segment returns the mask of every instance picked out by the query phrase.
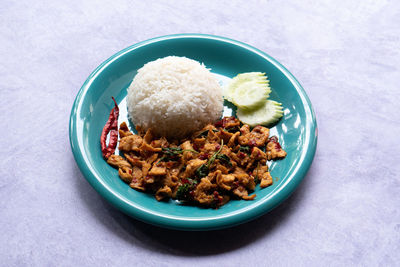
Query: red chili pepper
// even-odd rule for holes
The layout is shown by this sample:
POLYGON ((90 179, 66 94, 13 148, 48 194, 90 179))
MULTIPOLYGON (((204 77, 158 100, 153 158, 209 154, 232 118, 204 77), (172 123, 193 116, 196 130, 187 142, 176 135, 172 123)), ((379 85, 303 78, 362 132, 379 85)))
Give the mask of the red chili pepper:
POLYGON ((113 154, 114 154, 117 144, 118 138, 118 124, 119 108, 113 96, 112 98, 113 100, 115 105, 113 109, 111 110, 108 121, 106 123, 102 131, 100 139, 101 146, 101 150, 104 158, 107 159, 113 154), (106 143, 107 137, 110 132, 110 135, 108 147, 106 143))
POLYGON ((252 140, 250 140, 248 144, 250 147, 254 147, 257 146, 256 142, 253 138, 252 140))
POLYGON ((202 160, 208 159, 209 154, 207 153, 203 153, 205 154, 200 154, 198 158, 202 160))
POLYGON ((242 152, 239 152, 238 156, 240 157, 238 158, 243 158, 241 159, 245 158, 246 154, 242 152))

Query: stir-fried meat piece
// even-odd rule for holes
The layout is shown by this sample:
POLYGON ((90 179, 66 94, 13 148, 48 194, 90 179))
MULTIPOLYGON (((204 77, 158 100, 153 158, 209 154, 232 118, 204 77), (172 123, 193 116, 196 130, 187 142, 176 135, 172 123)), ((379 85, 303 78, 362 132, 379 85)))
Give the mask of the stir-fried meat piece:
POLYGON ((158 200, 156 201, 160 201, 166 198, 170 198, 172 195, 172 191, 170 187, 166 185, 165 186, 161 188, 156 192, 155 197, 158 200))
POLYGON ((234 146, 236 142, 238 137, 239 137, 240 133, 239 131, 237 132, 235 132, 230 138, 227 144, 228 147, 232 147, 234 146))
POLYGON ((200 131, 203 132, 206 130, 214 132, 218 131, 217 130, 217 129, 214 125, 210 124, 207 125, 200 131))
MULTIPOLYGON (((182 143, 180 147, 183 149, 181 150, 194 150, 194 149, 190 141, 191 140, 188 140, 183 143, 182 143)), ((189 160, 193 158, 194 157, 194 153, 190 151, 183 151, 183 156, 184 160, 189 160)))
POLYGON ((153 139, 153 133, 151 128, 147 130, 145 135, 144 135, 143 139, 145 143, 150 144, 153 139))
POLYGON ((147 158, 146 161, 147 163, 152 164, 154 161, 155 163, 158 157, 158 154, 153 154, 147 158))
POLYGON ((222 129, 216 134, 218 135, 220 139, 223 139, 225 144, 229 144, 228 143, 230 139, 234 134, 226 131, 222 129))
POLYGON ((246 124, 244 125, 240 128, 240 132, 242 136, 246 135, 250 133, 250 126, 246 124))
POLYGON ((150 154, 147 152, 161 152, 162 150, 162 148, 155 148, 148 144, 149 143, 143 142, 142 142, 141 146, 139 148, 139 152, 144 155, 150 154))
POLYGON ((169 162, 168 168, 167 169, 168 173, 172 176, 178 177, 179 174, 184 165, 182 164, 184 163, 180 162, 176 161, 177 162, 169 162))
POLYGON ((245 186, 248 190, 253 191, 255 190, 256 184, 254 178, 255 177, 249 176, 248 181, 248 182, 245 186))
POLYGON ((202 152, 211 154, 215 151, 219 149, 216 149, 221 146, 217 143, 206 143, 202 149, 201 150, 202 152))
POLYGON ((232 116, 228 117, 225 117, 221 120, 215 123, 214 126, 216 126, 218 128, 223 128, 227 129, 234 128, 240 126, 240 121, 236 118, 232 116))
POLYGON ((151 185, 153 185, 155 181, 154 176, 146 175, 147 176, 143 176, 143 180, 142 181, 145 187, 149 187, 150 189, 151 185))
POLYGON ((223 154, 229 156, 231 155, 231 148, 227 147, 229 146, 224 145, 221 150, 220 153, 221 154, 223 154))
MULTIPOLYGON (((251 158, 249 157, 251 156, 241 151, 238 151, 236 154, 232 153, 231 156, 238 164, 238 165, 244 167, 245 165, 246 167, 249 162, 251 158)), ((251 164, 250 165, 251 167, 251 164)))
POLYGON ((198 168, 202 165, 207 162, 207 160, 195 159, 188 161, 187 164, 185 171, 183 175, 185 177, 192 177, 194 173, 197 169, 198 168))
POLYGON ((244 125, 240 128, 240 132, 241 134, 238 138, 238 143, 243 146, 247 146, 249 144, 250 136, 250 129, 249 125, 244 125))
POLYGON ((234 178, 235 177, 239 184, 243 185, 244 187, 250 190, 254 190, 255 187, 254 178, 251 178, 249 174, 242 169, 243 168, 237 167, 239 168, 236 168, 234 173, 233 174, 234 178))
POLYGON ((247 200, 253 200, 256 196, 256 194, 254 194, 250 196, 242 196, 242 199, 247 200))
POLYGON ((248 170, 253 166, 256 161, 260 162, 261 164, 265 164, 266 162, 266 157, 267 159, 266 153, 263 152, 263 151, 256 147, 253 147, 250 157, 249 161, 247 164, 246 170, 248 170))
POLYGON ((163 184, 167 185, 171 188, 175 188, 178 184, 179 179, 177 173, 176 173, 172 171, 167 171, 167 175, 164 177, 163 184))
POLYGON ((133 177, 132 176, 132 169, 129 167, 127 167, 123 166, 125 167, 121 167, 118 169, 118 173, 120 177, 124 182, 129 183, 131 182, 133 177))
POLYGON ((262 150, 257 147, 253 147, 250 157, 253 159, 258 160, 264 160, 266 159, 266 155, 262 150))
POLYGON ((138 125, 135 127, 138 135, 143 138, 145 134, 145 130, 141 127, 138 125))
POLYGON ((132 166, 137 166, 142 167, 143 163, 143 162, 140 157, 136 156, 134 153, 130 152, 131 153, 124 153, 124 155, 125 157, 132 166))
POLYGON ((229 173, 229 169, 223 165, 221 164, 217 164, 216 166, 216 170, 222 171, 220 172, 223 174, 227 174, 229 173))
POLYGON ((260 187, 263 188, 270 186, 273 182, 273 180, 268 170, 268 166, 264 165, 266 166, 260 166, 255 169, 252 174, 252 176, 256 179, 260 180, 260 187))
POLYGON ((134 166, 132 169, 132 179, 129 185, 130 185, 130 187, 138 190, 145 191, 145 189, 143 185, 143 174, 141 168, 134 166))
POLYGON ((122 157, 114 154, 115 155, 112 155, 108 158, 107 163, 116 168, 120 168, 125 167, 131 168, 131 164, 128 162, 122 157))
POLYGON ((212 142, 220 143, 220 139, 218 135, 215 132, 211 130, 209 130, 208 133, 207 138, 206 136, 207 141, 212 142))
POLYGON ((249 145, 254 146, 259 146, 257 147, 264 146, 268 139, 269 135, 269 129, 262 126, 256 126, 250 133, 250 137, 249 145))
POLYGON ((256 196, 254 193, 252 196, 248 196, 248 191, 243 186, 239 186, 233 190, 233 194, 245 200, 253 200, 256 196))
POLYGON ((148 175, 157 176, 165 175, 167 174, 167 170, 166 167, 160 167, 156 166, 156 165, 155 163, 149 172, 148 175))
POLYGON ((287 153, 280 147, 279 143, 273 142, 268 142, 267 146, 266 147, 267 159, 269 160, 279 158, 283 158, 285 157, 287 153))
POLYGON ((226 174, 228 175, 223 174, 219 174, 221 175, 217 176, 217 180, 216 178, 217 184, 218 186, 223 189, 229 191, 232 189, 232 185, 235 180, 235 176, 231 174, 226 174))
POLYGON ((128 152, 131 151, 139 151, 139 148, 143 142, 143 139, 138 135, 129 135, 120 139, 120 142, 118 148, 120 151, 124 151, 128 152))
POLYGON ((193 148, 194 150, 198 150, 204 147, 206 140, 205 138, 195 138, 193 141, 193 148))
POLYGON ((154 148, 157 148, 168 147, 169 144, 167 139, 164 137, 160 137, 162 138, 151 141, 150 145, 154 148))
POLYGON ((143 175, 141 174, 143 174, 141 168, 140 168, 136 166, 135 165, 132 169, 132 178, 135 179, 140 179, 140 181, 143 175))
POLYGON ((216 183, 217 177, 221 175, 221 171, 217 170, 216 171, 209 173, 207 177, 210 182, 212 183, 216 183))
POLYGON ((127 137, 125 136, 133 135, 133 133, 129 131, 129 129, 126 123, 127 122, 124 122, 120 124, 119 133, 120 138, 127 137))
POLYGON ((223 118, 223 127, 226 128, 231 128, 236 126, 240 126, 240 121, 236 118, 232 116, 231 117, 227 117, 223 118))
POLYGON ((151 167, 151 164, 147 162, 143 161, 142 164, 142 173, 143 177, 149 176, 148 175, 148 173, 151 167))
POLYGON ((256 126, 250 133, 250 129, 248 125, 244 125, 240 130, 240 131, 242 135, 238 137, 238 141, 240 145, 244 145, 253 147, 258 146, 264 146, 268 139, 269 133, 269 129, 266 128, 262 126, 256 126))
POLYGON ((194 191, 194 200, 195 200, 201 204, 206 205, 212 205, 215 199, 214 198, 214 194, 211 192, 216 189, 217 185, 211 183, 209 179, 207 178, 202 178, 200 182, 194 191))
POLYGON ((286 153, 281 147, 276 136, 269 137, 269 129, 258 125, 252 129, 247 124, 240 127, 240 123, 235 117, 228 117, 214 124, 210 124, 192 135, 192 137, 181 141, 175 140, 167 140, 164 136, 157 140, 150 129, 145 132, 139 127, 137 127, 138 134, 131 133, 126 123, 120 125, 119 134, 120 138, 119 149, 124 156, 112 155, 106 160, 110 165, 118 169, 119 177, 136 190, 152 192, 158 201, 171 198, 177 199, 211 207, 218 207, 226 203, 231 197, 248 200, 254 199, 257 195, 248 193, 255 191, 256 184, 260 183, 261 189, 274 183, 265 161, 285 157, 286 153))

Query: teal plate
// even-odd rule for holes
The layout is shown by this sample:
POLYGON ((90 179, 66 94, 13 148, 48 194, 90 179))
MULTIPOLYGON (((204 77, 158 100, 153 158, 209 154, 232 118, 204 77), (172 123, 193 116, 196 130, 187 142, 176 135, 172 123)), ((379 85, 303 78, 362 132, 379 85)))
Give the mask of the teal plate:
MULTIPOLYGON (((82 86, 74 102, 70 117, 70 142, 75 159, 83 174, 96 191, 112 204, 123 212, 139 220, 162 227, 185 230, 208 230, 229 227, 254 219, 268 212, 282 202, 293 192, 303 179, 311 164, 315 153, 317 141, 317 126, 311 104, 304 90, 288 70, 270 56, 255 48, 240 42, 216 36, 193 34, 180 34, 160 37, 138 43, 115 54, 95 69, 82 86), (265 72, 269 78, 272 91, 270 98, 282 102, 284 109, 284 117, 271 128, 271 134, 278 136, 283 148, 287 151, 287 157, 283 160, 272 162, 270 168, 274 181, 273 185, 264 189, 256 188, 257 197, 253 201, 233 200, 218 209, 207 209, 191 206, 183 205, 176 201, 159 202, 151 195, 133 190, 118 177, 118 173, 103 160, 99 142, 100 134, 113 106, 111 96, 115 96, 121 111, 119 122, 128 121, 126 107, 126 90, 138 69, 148 62, 168 55, 184 56, 202 62, 218 76, 222 84, 239 73, 257 71, 265 72)), ((234 114, 234 108, 225 102, 224 115, 234 114)))

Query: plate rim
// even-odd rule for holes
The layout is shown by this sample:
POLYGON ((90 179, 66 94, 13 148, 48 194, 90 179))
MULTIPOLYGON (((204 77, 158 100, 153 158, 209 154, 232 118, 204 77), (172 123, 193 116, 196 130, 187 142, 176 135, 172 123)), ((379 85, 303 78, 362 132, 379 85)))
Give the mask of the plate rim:
POLYGON ((110 203, 117 208, 130 216, 147 223, 166 228, 182 230, 209 230, 225 228, 247 222, 265 214, 277 206, 289 197, 295 190, 305 177, 311 165, 314 158, 317 145, 318 133, 316 118, 311 102, 302 86, 297 80, 282 64, 266 53, 248 44, 228 38, 214 35, 206 34, 185 33, 160 36, 136 43, 114 54, 95 68, 85 81, 78 92, 73 104, 70 115, 69 126, 69 133, 70 145, 76 162, 84 177, 97 192, 110 203), (106 67, 124 55, 138 48, 149 44, 172 39, 181 39, 183 38, 210 39, 239 46, 260 56, 278 68, 283 75, 288 78, 295 88, 299 95, 307 116, 306 123, 310 129, 307 145, 307 149, 299 163, 302 168, 298 168, 278 190, 274 191, 266 198, 262 201, 259 201, 257 205, 251 205, 249 209, 240 209, 239 213, 232 212, 225 216, 210 218, 189 219, 177 218, 173 216, 161 216, 155 212, 138 208, 125 201, 118 193, 114 191, 94 175, 81 148, 77 131, 77 116, 82 104, 82 100, 90 88, 91 81, 97 77, 106 67), (263 205, 268 201, 268 205, 263 205))

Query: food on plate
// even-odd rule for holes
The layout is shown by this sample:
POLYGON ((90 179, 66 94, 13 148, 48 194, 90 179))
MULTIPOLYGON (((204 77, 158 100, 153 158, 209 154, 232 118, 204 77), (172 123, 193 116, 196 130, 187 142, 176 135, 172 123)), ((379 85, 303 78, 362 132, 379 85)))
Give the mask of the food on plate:
POLYGON ((238 107, 244 109, 253 109, 258 107, 263 104, 268 97, 271 91, 269 85, 269 81, 265 75, 265 73, 257 72, 249 72, 245 73, 239 74, 231 80, 225 92, 225 95, 228 100, 233 103, 238 107))
POLYGON ((166 200, 171 198, 198 205, 217 208, 226 203, 231 199, 253 200, 256 194, 249 195, 259 183, 262 188, 272 185, 273 181, 266 164, 267 160, 284 158, 287 154, 281 147, 276 136, 269 137, 269 129, 262 126, 257 126, 251 129, 249 125, 241 124, 239 120, 234 117, 226 117, 214 124, 209 124, 200 130, 193 133, 191 137, 180 140, 170 140, 165 137, 156 137, 152 128, 145 130, 137 126, 138 135, 130 132, 125 121, 120 125, 119 134, 120 138, 118 149, 122 155, 111 155, 107 161, 111 166, 117 168, 120 178, 136 190, 154 193, 157 201, 166 200))
POLYGON ((170 56, 147 63, 139 69, 131 84, 128 89, 127 101, 128 111, 132 122, 146 130, 152 128, 155 135, 176 138, 181 138, 187 136, 211 122, 218 120, 222 116, 223 106, 222 90, 215 75, 210 72, 204 65, 194 60, 185 57, 170 56))
POLYGON ((253 193, 258 183, 262 189, 274 183, 266 161, 285 158, 286 152, 282 148, 276 136, 269 136, 269 129, 260 125, 268 125, 277 121, 283 116, 282 104, 268 99, 271 90, 265 73, 258 72, 242 73, 233 78, 224 93, 224 97, 237 106, 237 118, 232 116, 222 118, 223 106, 222 90, 215 75, 210 72, 204 65, 194 60, 183 57, 170 56, 147 63, 139 69, 128 89, 127 107, 130 120, 136 125, 137 134, 131 133, 125 121, 118 127, 119 108, 113 97, 114 107, 102 132, 100 140, 103 156, 111 166, 117 168, 120 178, 132 188, 140 191, 154 193, 157 200, 176 199, 186 203, 217 208, 234 199, 252 200, 257 196, 253 193), (114 155, 118 141, 119 155, 114 155))
POLYGON ((239 119, 243 122, 251 126, 262 125, 270 125, 278 121, 283 115, 282 104, 272 100, 267 100, 261 107, 254 110, 238 109, 236 114, 239 119))
POLYGON ((268 99, 271 90, 269 86, 269 81, 265 75, 265 73, 257 72, 240 73, 231 80, 229 84, 225 87, 224 94, 224 98, 237 106, 237 115, 239 120, 251 126, 262 125, 268 126, 278 121, 283 115, 282 104, 268 99))

